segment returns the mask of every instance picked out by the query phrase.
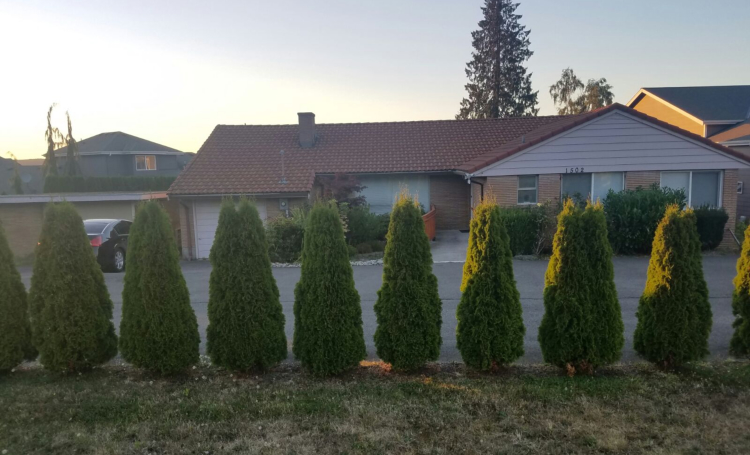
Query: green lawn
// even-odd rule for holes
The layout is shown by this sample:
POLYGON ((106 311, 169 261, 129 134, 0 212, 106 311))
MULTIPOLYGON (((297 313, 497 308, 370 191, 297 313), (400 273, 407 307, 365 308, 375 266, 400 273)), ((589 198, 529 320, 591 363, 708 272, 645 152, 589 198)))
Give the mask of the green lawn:
POLYGON ((693 366, 677 374, 660 373, 646 365, 601 369, 596 378, 568 378, 551 368, 536 366, 515 367, 493 375, 467 373, 462 366, 436 365, 418 375, 391 374, 378 364, 368 364, 342 377, 324 380, 310 377, 292 365, 284 365, 265 375, 238 376, 210 367, 199 367, 180 379, 159 379, 126 367, 106 367, 85 375, 61 376, 35 368, 22 369, 0 378, 0 452, 4 454, 55 453, 134 453, 296 453, 747 453, 750 449, 750 362, 726 362, 693 366))

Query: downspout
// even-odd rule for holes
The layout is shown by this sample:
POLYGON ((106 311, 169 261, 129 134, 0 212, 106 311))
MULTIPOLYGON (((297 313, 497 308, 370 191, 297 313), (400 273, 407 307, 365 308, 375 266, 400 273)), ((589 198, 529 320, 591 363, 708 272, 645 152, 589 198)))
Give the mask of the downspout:
POLYGON ((185 208, 186 212, 186 217, 187 233, 188 245, 186 245, 189 252, 189 260, 193 260, 195 254, 193 247, 191 247, 191 238, 193 241, 193 245, 198 239, 193 239, 192 224, 189 219, 191 214, 189 205, 186 205, 180 198, 179 203, 180 205, 185 208))

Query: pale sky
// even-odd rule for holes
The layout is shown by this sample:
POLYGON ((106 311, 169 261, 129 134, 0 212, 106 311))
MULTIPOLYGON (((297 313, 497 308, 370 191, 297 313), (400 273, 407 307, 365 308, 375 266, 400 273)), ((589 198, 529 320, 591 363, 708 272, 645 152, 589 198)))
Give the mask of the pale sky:
MULTIPOLYGON (((64 127, 64 111, 70 111, 77 140, 103 132, 122 131, 191 153, 198 150, 216 124, 263 124, 296 123, 298 111, 315 111, 317 123, 441 119, 453 118, 464 95, 465 67, 472 51, 470 34, 480 20, 482 0, 230 0, 220 1, 98 0, 0 0, 0 154, 12 151, 21 159, 39 157, 45 150, 46 110, 52 102, 58 103, 55 126, 64 127)), ((530 41, 534 55, 528 63, 535 91, 539 90, 541 114, 555 113, 548 91, 565 67, 571 66, 581 79, 605 77, 614 86, 615 100, 624 103, 642 86, 715 85, 750 84, 750 0, 625 0, 521 0, 522 23, 531 30, 530 41)))

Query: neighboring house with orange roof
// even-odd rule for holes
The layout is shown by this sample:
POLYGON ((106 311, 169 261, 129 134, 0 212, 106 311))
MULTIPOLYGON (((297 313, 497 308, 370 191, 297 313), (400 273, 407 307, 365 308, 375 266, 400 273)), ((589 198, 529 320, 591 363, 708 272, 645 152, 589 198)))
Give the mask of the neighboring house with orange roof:
MULTIPOLYGON (((629 102, 628 106, 640 112, 687 130, 738 151, 750 158, 750 85, 732 86, 665 87, 653 88, 641 88, 629 102)), ((745 188, 745 184, 750 185, 750 169, 744 170, 740 169, 738 177, 738 202, 737 215, 750 218, 750 188, 745 188)))
MULTIPOLYGON (((334 124, 316 124, 313 113, 300 113, 298 125, 218 125, 193 160, 169 189, 169 197, 180 201, 184 257, 207 258, 213 243, 222 196, 254 196, 262 218, 272 218, 316 195, 316 177, 338 173, 355 174, 366 187, 363 194, 375 211, 387 213, 401 185, 406 185, 426 207, 437 207, 437 230, 468 229, 472 207, 484 193, 491 192, 502 206, 531 205, 577 193, 602 199, 610 189, 616 191, 655 183, 673 187, 685 186, 691 205, 707 203, 726 207, 734 226, 737 169, 750 169, 750 164, 743 154, 618 104, 589 113, 573 116, 530 117, 501 119, 334 124)), ((731 234, 727 233, 724 246, 732 247, 731 234)))

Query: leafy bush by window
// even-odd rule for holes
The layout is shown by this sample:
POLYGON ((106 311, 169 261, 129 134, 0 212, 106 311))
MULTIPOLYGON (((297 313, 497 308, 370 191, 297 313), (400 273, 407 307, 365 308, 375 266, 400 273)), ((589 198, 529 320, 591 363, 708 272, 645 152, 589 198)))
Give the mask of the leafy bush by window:
POLYGON ((269 257, 272 262, 296 262, 300 258, 304 233, 304 220, 294 216, 292 217, 280 217, 274 218, 268 221, 266 227, 266 234, 269 250, 269 257))
POLYGON ((718 208, 705 205, 694 210, 696 216, 697 228, 701 242, 701 246, 703 250, 715 248, 722 242, 724 230, 729 217, 724 208, 718 208))
POLYGON ((355 246, 363 243, 367 243, 374 240, 384 240, 387 232, 390 215, 386 214, 377 215, 370 212, 369 207, 365 206, 349 207, 346 213, 348 230, 346 233, 348 243, 355 246))
POLYGON ((131 177, 91 177, 50 175, 45 178, 44 193, 85 192, 139 191, 166 191, 175 180, 175 176, 131 177))
POLYGON ((538 255, 548 249, 554 232, 551 228, 555 226, 556 206, 550 202, 532 206, 500 208, 500 218, 510 238, 510 247, 513 255, 538 255))
POLYGON ((671 204, 676 204, 681 208, 685 206, 686 199, 684 191, 665 188, 660 188, 656 183, 647 188, 638 187, 634 190, 625 190, 617 193, 610 191, 603 202, 608 226, 609 238, 613 251, 617 254, 646 254, 650 252, 657 226, 663 217, 667 206, 671 204))

